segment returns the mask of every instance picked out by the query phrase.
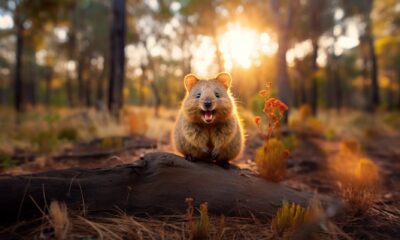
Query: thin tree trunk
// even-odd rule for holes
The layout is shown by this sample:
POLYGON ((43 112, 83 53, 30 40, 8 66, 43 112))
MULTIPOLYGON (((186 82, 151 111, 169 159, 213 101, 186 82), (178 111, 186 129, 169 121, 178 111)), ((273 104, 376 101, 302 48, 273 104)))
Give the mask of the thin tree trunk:
POLYGON ((317 62, 319 45, 318 47, 318 44, 317 39, 314 39, 312 42, 313 49, 312 60, 312 68, 313 74, 312 78, 311 91, 311 107, 312 113, 315 117, 317 115, 317 111, 318 91, 318 81, 317 76, 318 66, 317 62))
POLYGON ((142 73, 139 84, 139 105, 142 106, 144 105, 144 86, 146 78, 146 69, 145 65, 142 64, 141 67, 142 73))
POLYGON ((338 59, 337 58, 336 56, 332 56, 334 57, 333 70, 332 75, 333 73, 333 80, 335 85, 334 90, 335 88, 335 105, 337 112, 340 112, 340 110, 342 106, 342 91, 341 80, 338 69, 337 64, 338 59))
POLYGON ((287 66, 286 55, 288 48, 288 32, 284 29, 283 32, 279 33, 278 41, 279 45, 277 55, 277 77, 278 95, 281 101, 282 101, 287 104, 289 104, 290 93, 289 82, 289 78, 287 70, 287 66))
POLYGON ((374 43, 374 39, 372 27, 372 23, 371 14, 374 4, 374 0, 370 0, 366 3, 367 9, 364 13, 364 17, 366 24, 365 35, 365 39, 367 46, 368 52, 368 56, 370 63, 370 67, 371 89, 371 97, 370 95, 368 110, 371 111, 375 111, 378 106, 379 106, 380 102, 379 86, 378 77, 378 73, 377 58, 374 43))
POLYGON ((219 43, 217 34, 214 29, 212 37, 215 48, 215 55, 217 63, 218 68, 218 72, 220 72, 224 71, 225 67, 224 66, 224 62, 220 48, 220 44, 219 43))
POLYGON ((0 79, 0 104, 1 106, 5 106, 6 104, 6 85, 4 80, 4 76, 5 75, 0 75, 1 78, 3 78, 1 81, 0 79))
POLYGON ((45 79, 46 90, 45 91, 45 102, 47 106, 50 106, 51 95, 52 89, 51 87, 52 83, 52 75, 51 73, 47 73, 45 79))
POLYGON ((369 101, 370 97, 369 97, 368 80, 368 59, 365 55, 363 58, 362 73, 363 81, 362 86, 363 84, 362 89, 366 102, 364 106, 364 110, 368 110, 369 106, 369 101))
POLYGON ((400 70, 398 67, 397 76, 397 81, 398 85, 397 83, 398 88, 397 93, 398 93, 397 100, 397 109, 399 109, 400 111, 400 70))
POLYGON ((87 108, 88 106, 88 108, 92 106, 92 90, 91 77, 88 77, 85 81, 85 104, 87 108))
POLYGON ((35 107, 37 103, 37 71, 35 58, 33 58, 33 62, 31 66, 32 71, 31 80, 30 97, 30 102, 33 107, 35 107))
POLYGON ((84 65, 85 60, 84 57, 84 53, 78 53, 81 55, 78 57, 77 72, 78 91, 78 102, 81 106, 84 101, 84 92, 85 94, 84 87, 84 81, 83 77, 84 65))
POLYGON ((374 110, 379 106, 380 102, 380 97, 379 90, 380 90, 379 86, 378 77, 378 73, 377 58, 375 50, 374 42, 373 38, 372 33, 369 33, 367 37, 367 43, 369 47, 369 56, 371 63, 371 92, 371 98, 370 102, 371 108, 370 110, 374 110))
MULTIPOLYGON (((68 58, 69 61, 75 60, 75 67, 79 67, 77 59, 77 54, 76 27, 76 20, 75 16, 77 15, 77 11, 76 6, 74 6, 74 10, 70 12, 70 17, 71 26, 68 32, 67 54, 68 58)), ((67 69, 66 76, 66 88, 69 105, 71 107, 75 106, 75 104, 79 104, 80 97, 79 94, 81 90, 79 88, 80 86, 78 82, 78 94, 74 94, 73 87, 72 79, 70 73, 71 69, 67 69)), ((77 71, 77 76, 79 76, 79 71, 77 71)))
MULTIPOLYGON (((333 84, 331 83, 335 82, 332 80, 333 71, 331 65, 331 60, 328 59, 328 63, 326 69, 327 80, 326 85, 325 91, 326 95, 326 106, 329 110, 330 109, 333 107, 333 98, 332 94, 333 84)), ((328 57, 331 58, 331 56, 328 57)))
POLYGON ((392 88, 394 84, 394 80, 391 78, 389 78, 389 86, 387 88, 387 109, 390 111, 394 109, 394 103, 393 98, 394 96, 392 88))
POLYGON ((125 45, 126 19, 126 4, 125 0, 113 0, 113 20, 111 32, 110 70, 109 87, 109 91, 108 108, 111 113, 116 117, 123 105, 123 92, 125 69, 125 55, 124 51, 125 45))
MULTIPOLYGON (((271 0, 272 11, 275 15, 275 20, 277 25, 278 33, 278 48, 276 64, 277 64, 277 78, 278 96, 280 100, 289 106, 290 104, 290 86, 288 73, 287 68, 286 54, 289 46, 289 34, 292 24, 294 12, 298 2, 297 0, 288 1, 288 9, 286 17, 285 17, 278 13, 280 12, 279 5, 280 4, 278 0, 271 0)), ((287 123, 288 119, 288 115, 289 111, 286 111, 284 118, 284 122, 287 123)))
POLYGON ((18 19, 18 17, 16 17, 15 22, 14 20, 16 27, 16 40, 15 61, 14 86, 14 104, 15 110, 20 113, 23 109, 23 89, 22 70, 23 66, 22 65, 22 58, 24 42, 23 40, 24 30, 23 22, 18 19))
POLYGON ((73 99, 72 81, 72 79, 70 77, 70 75, 68 71, 66 71, 66 83, 65 88, 66 86, 66 92, 68 104, 69 107, 73 107, 74 106, 73 99))
MULTIPOLYGON (((102 71, 100 75, 97 80, 96 98, 96 106, 98 109, 103 108, 99 106, 103 106, 104 100, 104 82, 106 75, 107 70, 106 69, 106 65, 104 64, 102 71)), ((106 58, 104 56, 104 62, 106 62, 106 58)))
POLYGON ((155 116, 158 117, 159 117, 159 109, 161 105, 161 98, 158 87, 157 86, 155 82, 155 79, 152 80, 154 81, 151 81, 150 85, 155 97, 155 116))

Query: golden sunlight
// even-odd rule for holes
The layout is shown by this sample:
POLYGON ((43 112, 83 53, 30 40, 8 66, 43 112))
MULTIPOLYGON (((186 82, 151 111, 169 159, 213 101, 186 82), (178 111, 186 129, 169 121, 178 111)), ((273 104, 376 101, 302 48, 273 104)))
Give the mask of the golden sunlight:
POLYGON ((260 55, 264 54, 267 55, 271 55, 275 53, 277 48, 277 44, 273 41, 269 34, 264 32, 260 33, 252 29, 242 27, 240 24, 231 24, 226 32, 220 37, 220 41, 221 51, 223 55, 226 69, 231 70, 234 64, 244 68, 248 68, 255 64, 259 64, 260 55))

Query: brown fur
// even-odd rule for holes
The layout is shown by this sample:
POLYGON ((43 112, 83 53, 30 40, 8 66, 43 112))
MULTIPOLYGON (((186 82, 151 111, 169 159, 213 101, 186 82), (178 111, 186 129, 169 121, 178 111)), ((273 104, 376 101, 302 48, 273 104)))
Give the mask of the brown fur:
POLYGON ((227 73, 220 73, 215 79, 205 80, 200 80, 195 76, 190 74, 185 77, 185 85, 187 92, 182 104, 176 123, 173 134, 173 141, 175 149, 186 157, 190 157, 197 160, 208 161, 229 161, 235 159, 241 154, 244 144, 243 130, 239 118, 234 100, 230 92, 231 76, 227 73), (211 102, 212 106, 213 117, 212 122, 206 122, 205 117, 204 104, 207 100, 211 102))

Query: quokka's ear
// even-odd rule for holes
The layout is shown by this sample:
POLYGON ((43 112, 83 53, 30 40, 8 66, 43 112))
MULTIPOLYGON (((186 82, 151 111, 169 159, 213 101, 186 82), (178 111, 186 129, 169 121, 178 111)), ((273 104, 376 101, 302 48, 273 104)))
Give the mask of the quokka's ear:
POLYGON ((187 74, 184 78, 184 84, 187 91, 189 92, 193 87, 199 80, 197 76, 193 74, 187 74))
POLYGON ((232 81, 231 75, 227 72, 222 72, 217 75, 216 80, 220 82, 226 89, 229 89, 231 85, 232 81))

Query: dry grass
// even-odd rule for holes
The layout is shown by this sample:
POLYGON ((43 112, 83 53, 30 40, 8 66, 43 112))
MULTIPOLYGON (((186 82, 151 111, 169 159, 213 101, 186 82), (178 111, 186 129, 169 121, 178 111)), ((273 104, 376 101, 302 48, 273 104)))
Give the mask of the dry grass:
POLYGON ((70 223, 68 215, 68 211, 66 205, 62 203, 56 202, 58 201, 53 201, 50 206, 49 213, 49 217, 50 217, 49 221, 51 225, 54 230, 54 234, 56 239, 61 240, 67 239, 68 234, 70 230, 70 223))
POLYGON ((282 206, 277 212, 276 216, 272 220, 272 229, 275 235, 281 237, 288 233, 292 234, 294 232, 303 224, 306 211, 306 209, 295 203, 290 204, 286 201, 284 201, 282 206))
MULTIPOLYGON (((268 229, 266 224, 252 218, 225 217, 211 216, 207 217, 207 238, 203 235, 193 235, 190 229, 190 222, 187 218, 187 215, 175 215, 152 217, 137 217, 128 215, 121 211, 105 216, 86 216, 81 213, 68 212, 63 204, 53 202, 51 206, 48 214, 44 214, 40 219, 26 222, 21 222, 14 226, 3 229, 0 228, 0 237, 10 238, 27 239, 108 239, 112 240, 133 239, 265 239, 270 237, 271 233, 268 229)), ((204 224, 204 215, 202 221, 202 217, 193 217, 193 221, 204 224)))
MULTIPOLYGON (((207 235, 193 235, 190 226, 191 222, 187 219, 187 215, 178 215, 137 217, 129 215, 121 211, 103 216, 91 216, 85 215, 71 211, 66 211, 62 204, 58 203, 54 205, 52 205, 57 207, 50 207, 50 212, 35 220, 25 222, 21 222, 14 226, 6 228, 0 228, 0 238, 35 239, 99 239, 110 240, 137 239, 216 239, 214 240, 226 239, 308 239, 315 234, 319 237, 314 239, 343 239, 344 234, 331 223, 326 231, 319 228, 325 223, 316 218, 317 222, 308 222, 297 229, 293 238, 284 238, 274 235, 270 223, 256 218, 225 217, 223 216, 208 216, 208 222, 207 235)), ((202 221, 200 215, 191 219, 198 223, 202 221)))
POLYGON ((293 203, 291 204, 285 201, 280 209, 278 209, 276 216, 272 219, 271 228, 275 240, 276 239, 338 239, 338 236, 346 237, 346 234, 342 233, 329 219, 328 214, 326 214, 317 195, 315 195, 310 201, 307 208, 304 208, 297 204, 293 203))
POLYGON ((371 160, 365 157, 360 144, 353 140, 346 140, 341 142, 339 150, 336 156, 335 156, 330 159, 330 167, 333 177, 337 180, 340 192, 341 192, 342 196, 351 207, 351 210, 357 212, 363 212, 369 209, 376 200, 379 187, 381 181, 378 166, 371 160))
POLYGON ((277 182, 283 180, 286 175, 287 161, 288 153, 282 141, 275 138, 272 138, 265 142, 263 146, 259 147, 256 151, 255 158, 256 165, 259 173, 263 177, 269 180, 277 182))

